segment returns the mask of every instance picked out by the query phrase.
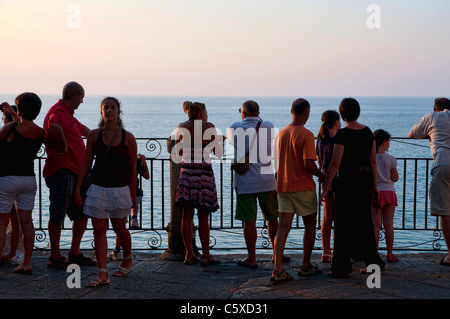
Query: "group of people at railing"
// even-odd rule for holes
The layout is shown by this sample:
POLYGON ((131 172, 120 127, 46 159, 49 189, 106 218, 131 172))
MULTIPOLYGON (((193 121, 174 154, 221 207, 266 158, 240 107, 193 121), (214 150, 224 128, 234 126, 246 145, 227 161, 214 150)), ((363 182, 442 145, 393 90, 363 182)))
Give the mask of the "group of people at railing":
MULTIPOLYGON (((293 276, 284 270, 283 263, 291 258, 283 253, 294 215, 301 216, 305 226, 303 241, 304 251, 299 275, 308 276, 320 273, 321 269, 310 261, 315 239, 315 230, 318 202, 324 202, 324 215, 321 226, 323 250, 321 261, 331 263, 331 277, 347 277, 352 271, 351 260, 365 261, 366 265, 375 264, 384 270, 385 262, 378 253, 379 233, 382 223, 386 232, 387 262, 395 262, 399 260, 393 253, 393 219, 397 200, 393 183, 397 181, 396 159, 388 154, 390 134, 381 129, 374 132, 358 121, 360 106, 354 98, 343 98, 338 112, 331 110, 322 113, 322 124, 315 143, 314 134, 304 127, 309 118, 311 106, 307 100, 300 98, 294 101, 291 108, 292 122, 276 134, 273 152, 275 162, 261 160, 265 155, 272 154, 273 123, 261 119, 259 105, 254 101, 246 101, 239 110, 242 120, 231 125, 226 137, 218 134, 213 123, 209 122, 205 104, 186 101, 182 106, 189 119, 179 124, 174 135, 175 145, 170 159, 181 163, 175 201, 183 209, 181 230, 186 252, 184 264, 216 264, 221 261, 209 253, 209 214, 219 209, 214 173, 211 166, 210 153, 221 158, 225 139, 234 146, 234 186, 237 196, 236 219, 244 222, 244 234, 248 256, 237 265, 253 269, 259 268, 256 257, 256 223, 258 202, 263 215, 273 249, 274 268, 270 280, 275 281, 292 280, 293 276), (197 257, 192 246, 193 224, 196 209, 199 220, 198 228, 202 251, 201 258, 197 257), (318 200, 313 175, 324 185, 318 200), (341 129, 341 117, 346 127, 341 129)), ((32 274, 31 257, 34 245, 34 232, 32 213, 36 191, 34 160, 41 145, 45 144, 47 156, 43 173, 50 195, 49 218, 50 255, 47 267, 64 269, 71 263, 98 266, 99 274, 86 285, 92 288, 109 283, 107 268, 107 231, 109 218, 116 234, 116 246, 124 250, 120 265, 111 275, 122 277, 127 275, 133 263, 131 251, 132 241, 126 222, 140 202, 136 176, 149 177, 145 161, 138 157, 136 139, 122 125, 120 101, 113 97, 106 97, 101 103, 101 120, 98 128, 90 130, 74 117, 74 112, 84 100, 84 88, 75 81, 64 85, 62 98, 47 112, 42 129, 34 123, 43 103, 35 93, 24 93, 15 98, 16 110, 6 102, 1 104, 5 124, 0 130, 0 249, 4 247, 6 228, 10 222, 12 229, 22 228, 24 248, 23 262, 13 270, 21 274, 32 274), (85 256, 80 251, 80 244, 90 217, 93 225, 96 260, 85 256), (59 245, 62 226, 66 213, 73 223, 71 248, 67 258, 62 256, 59 245), (136 168, 144 164, 141 172, 136 168), (82 137, 87 137, 86 146, 82 137)), ((430 185, 431 215, 441 216, 441 227, 448 248, 450 237, 450 176, 450 101, 446 98, 437 98, 435 102, 434 111, 426 115, 409 133, 409 138, 429 138, 433 157, 432 181, 430 185)), ((13 244, 10 253, 2 256, 2 263, 11 261, 15 248, 13 244)), ((439 264, 450 265, 448 253, 439 264)))

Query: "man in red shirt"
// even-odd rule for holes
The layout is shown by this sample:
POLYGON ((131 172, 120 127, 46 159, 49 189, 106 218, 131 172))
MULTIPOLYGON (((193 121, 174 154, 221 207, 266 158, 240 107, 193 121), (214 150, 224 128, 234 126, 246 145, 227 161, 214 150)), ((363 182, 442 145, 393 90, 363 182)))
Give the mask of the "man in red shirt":
POLYGON ((64 268, 70 263, 76 263, 80 265, 95 265, 95 261, 83 256, 80 252, 80 244, 86 228, 88 219, 76 205, 70 205, 79 172, 85 153, 85 146, 82 136, 88 137, 90 130, 78 121, 74 116, 75 111, 83 101, 85 92, 82 86, 75 82, 69 82, 64 86, 62 97, 48 112, 44 120, 45 142, 47 157, 43 171, 43 175, 50 192, 50 217, 48 226, 51 248, 51 253, 48 266, 52 268, 64 268), (72 235, 72 244, 67 261, 62 255, 60 249, 60 238, 62 225, 66 212, 73 222, 72 235))

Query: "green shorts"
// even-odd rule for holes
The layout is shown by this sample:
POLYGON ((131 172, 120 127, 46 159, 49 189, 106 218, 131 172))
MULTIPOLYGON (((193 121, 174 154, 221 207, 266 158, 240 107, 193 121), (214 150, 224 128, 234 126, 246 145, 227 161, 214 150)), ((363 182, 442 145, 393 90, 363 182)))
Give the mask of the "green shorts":
POLYGON ((275 190, 272 191, 249 194, 245 194, 237 195, 236 215, 235 218, 242 221, 256 221, 257 217, 257 199, 259 204, 264 220, 269 221, 274 220, 278 218, 277 199, 277 195, 275 190))
POLYGON ((279 208, 278 206, 279 212, 288 213, 295 213, 299 216, 307 216, 317 212, 317 195, 315 191, 301 191, 299 192, 280 192, 277 194, 278 198, 279 208))

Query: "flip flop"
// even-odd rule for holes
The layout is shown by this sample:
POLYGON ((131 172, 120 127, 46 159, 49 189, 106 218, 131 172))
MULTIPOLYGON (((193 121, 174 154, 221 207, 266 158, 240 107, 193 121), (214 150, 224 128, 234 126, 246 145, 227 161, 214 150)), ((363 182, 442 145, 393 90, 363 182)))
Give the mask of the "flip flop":
POLYGON ((445 260, 443 259, 442 258, 439 262, 440 265, 445 266, 450 266, 450 262, 443 261, 445 260))
POLYGON ((19 267, 14 268, 14 272, 18 274, 28 275, 32 275, 33 270, 31 269, 26 270, 21 266, 17 266, 19 267))
POLYGON ((246 261, 246 259, 243 259, 237 262, 238 267, 239 266, 255 270, 256 269, 258 269, 258 264, 248 264, 246 261))
POLYGON ((201 265, 205 266, 207 265, 220 264, 220 260, 213 257, 214 256, 209 255, 208 257, 203 257, 201 260, 201 265))

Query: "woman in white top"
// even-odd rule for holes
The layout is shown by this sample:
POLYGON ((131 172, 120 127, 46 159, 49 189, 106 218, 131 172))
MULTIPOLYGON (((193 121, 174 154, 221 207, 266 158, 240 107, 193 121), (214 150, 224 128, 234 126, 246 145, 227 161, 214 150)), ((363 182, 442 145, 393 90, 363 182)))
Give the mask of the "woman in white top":
POLYGON ((390 145, 390 139, 391 137, 389 133, 381 129, 375 131, 374 135, 376 143, 377 152, 376 156, 377 166, 377 178, 378 200, 372 204, 372 216, 374 227, 375 238, 378 247, 379 237, 379 233, 382 225, 384 226, 387 252, 387 262, 397 262, 398 258, 393 253, 394 232, 393 223, 395 208, 398 204, 394 186, 394 182, 398 181, 399 177, 397 169, 397 162, 395 157, 387 153, 390 145))

